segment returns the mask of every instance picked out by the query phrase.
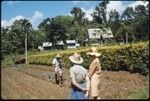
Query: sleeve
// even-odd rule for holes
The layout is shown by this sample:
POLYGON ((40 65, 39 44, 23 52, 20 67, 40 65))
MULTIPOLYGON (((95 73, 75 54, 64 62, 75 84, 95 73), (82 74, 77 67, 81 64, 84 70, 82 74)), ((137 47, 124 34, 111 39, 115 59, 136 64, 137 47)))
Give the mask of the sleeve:
POLYGON ((89 76, 91 77, 93 74, 97 66, 97 63, 95 61, 94 64, 93 62, 91 66, 90 64, 89 71, 89 76))
POLYGON ((70 78, 75 78, 75 75, 73 69, 71 67, 70 72, 70 78))
POLYGON ((56 64, 55 59, 53 59, 52 63, 54 66, 55 62, 56 64))

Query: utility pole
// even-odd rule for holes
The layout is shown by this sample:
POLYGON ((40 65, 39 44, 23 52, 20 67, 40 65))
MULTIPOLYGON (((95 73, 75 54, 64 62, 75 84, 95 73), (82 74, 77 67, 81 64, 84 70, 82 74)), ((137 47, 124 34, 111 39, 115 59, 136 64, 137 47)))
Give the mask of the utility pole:
POLYGON ((126 39, 126 43, 128 43, 128 33, 127 32, 125 33, 126 39))
POLYGON ((122 22, 123 27, 125 28, 127 32, 125 34, 126 39, 125 42, 128 43, 128 36, 129 30, 122 22))
POLYGON ((27 33, 25 33, 25 63, 27 64, 28 63, 27 58, 27 33))

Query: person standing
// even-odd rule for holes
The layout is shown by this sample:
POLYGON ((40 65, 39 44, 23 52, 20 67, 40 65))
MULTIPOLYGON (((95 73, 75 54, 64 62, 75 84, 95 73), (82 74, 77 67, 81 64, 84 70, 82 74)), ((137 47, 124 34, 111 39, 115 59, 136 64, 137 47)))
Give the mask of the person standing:
POLYGON ((60 54, 57 54, 53 60, 52 62, 55 73, 55 81, 57 85, 58 83, 60 87, 64 86, 62 84, 63 80, 62 75, 62 67, 61 58, 60 54))
POLYGON ((91 51, 86 54, 89 55, 90 55, 92 59, 92 61, 89 67, 89 74, 91 89, 90 88, 91 92, 91 96, 95 99, 98 99, 99 97, 99 88, 98 90, 99 86, 98 88, 100 82, 100 78, 101 68, 100 62, 98 57, 101 56, 101 55, 102 54, 97 52, 97 48, 95 47, 93 47, 89 50, 91 51))
POLYGON ((70 99, 84 99, 88 98, 88 94, 90 89, 90 81, 88 77, 88 73, 87 70, 80 64, 83 62, 83 58, 79 55, 81 54, 75 53, 73 53, 75 54, 69 57, 69 58, 72 64, 72 68, 71 66, 70 70, 71 86, 72 89, 70 99))

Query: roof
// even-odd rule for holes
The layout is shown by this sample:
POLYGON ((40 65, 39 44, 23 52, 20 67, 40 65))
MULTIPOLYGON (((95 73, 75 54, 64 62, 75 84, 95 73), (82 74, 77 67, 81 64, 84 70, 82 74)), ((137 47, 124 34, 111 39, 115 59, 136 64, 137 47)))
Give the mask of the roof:
POLYGON ((66 40, 66 43, 76 43, 76 41, 74 40, 66 40))
POLYGON ((112 32, 110 28, 105 28, 101 29, 95 28, 91 28, 93 29, 88 29, 89 38, 100 38, 102 34, 103 39, 104 38, 112 38, 113 36, 112 32))

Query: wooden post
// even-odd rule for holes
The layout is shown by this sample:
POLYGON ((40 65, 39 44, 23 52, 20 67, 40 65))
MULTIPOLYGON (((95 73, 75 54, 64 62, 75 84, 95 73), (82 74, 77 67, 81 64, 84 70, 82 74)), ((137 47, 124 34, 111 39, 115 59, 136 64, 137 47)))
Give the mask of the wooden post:
POLYGON ((25 58, 26 62, 25 60, 26 64, 28 63, 27 58, 27 32, 25 35, 25 58))
POLYGON ((128 43, 128 33, 127 32, 125 33, 126 37, 126 43, 128 43))

